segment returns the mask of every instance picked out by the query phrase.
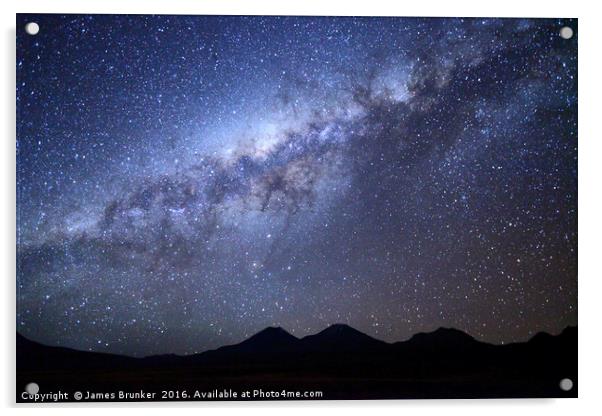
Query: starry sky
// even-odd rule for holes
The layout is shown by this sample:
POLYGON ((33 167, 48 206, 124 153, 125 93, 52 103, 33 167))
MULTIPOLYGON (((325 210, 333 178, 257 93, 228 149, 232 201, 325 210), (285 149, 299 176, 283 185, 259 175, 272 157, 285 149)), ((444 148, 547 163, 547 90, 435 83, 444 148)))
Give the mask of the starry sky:
POLYGON ((568 19, 486 19, 60 15, 17 15, 17 330, 31 339, 53 345, 141 356, 160 353, 193 353, 240 341, 267 326, 281 326, 298 337, 318 332, 333 323, 346 323, 378 339, 396 342, 441 326, 458 328, 485 342, 503 343, 526 340, 537 331, 556 333, 577 321, 577 21, 568 19), (22 29, 30 20, 40 24, 40 33, 32 37, 22 29), (558 36, 562 25, 572 26, 576 35, 569 41, 558 36))

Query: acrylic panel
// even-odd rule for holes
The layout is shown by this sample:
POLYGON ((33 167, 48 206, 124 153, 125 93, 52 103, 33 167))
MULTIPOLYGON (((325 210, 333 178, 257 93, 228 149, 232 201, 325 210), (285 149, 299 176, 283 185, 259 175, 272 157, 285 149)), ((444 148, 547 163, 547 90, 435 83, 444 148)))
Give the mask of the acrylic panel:
POLYGON ((497 19, 490 18, 88 15, 18 14, 16 26, 17 172, 17 401, 84 401, 411 399, 415 398, 577 397, 577 19, 497 19))

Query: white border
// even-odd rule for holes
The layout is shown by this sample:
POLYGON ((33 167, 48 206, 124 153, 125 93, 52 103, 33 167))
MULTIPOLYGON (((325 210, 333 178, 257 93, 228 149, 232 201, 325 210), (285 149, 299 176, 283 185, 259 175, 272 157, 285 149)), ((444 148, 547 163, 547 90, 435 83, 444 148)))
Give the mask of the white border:
POLYGON ((30 413, 33 407, 14 406, 15 262, 15 34, 15 12, 74 13, 224 14, 432 16, 501 17, 579 17, 579 336, 580 340, 579 399, 555 400, 465 400, 399 401, 204 403, 178 404, 157 403, 147 404, 44 405, 44 414, 58 415, 78 413, 105 414, 108 406, 110 413, 124 414, 134 411, 152 415, 164 415, 167 407, 175 407, 180 411, 263 415, 267 413, 294 415, 310 412, 329 413, 338 410, 353 415, 374 411, 384 414, 412 414, 481 415, 485 412, 491 416, 515 412, 552 415, 586 414, 599 407, 600 365, 600 348, 602 344, 599 303, 602 290, 599 259, 601 230, 600 223, 602 138, 599 119, 601 90, 600 85, 600 41, 601 13, 593 1, 562 1, 528 2, 524 0, 507 0, 496 2, 460 0, 448 1, 421 0, 417 2, 399 2, 379 0, 304 0, 276 1, 272 0, 204 1, 182 0, 99 0, 85 2, 74 0, 23 0, 10 3, 0 1, 2 26, 2 97, 0 101, 3 133, 0 154, 2 241, 0 264, 4 267, 2 292, 3 298, 4 324, 0 341, 3 362, 0 380, 1 403, 11 413, 30 413))

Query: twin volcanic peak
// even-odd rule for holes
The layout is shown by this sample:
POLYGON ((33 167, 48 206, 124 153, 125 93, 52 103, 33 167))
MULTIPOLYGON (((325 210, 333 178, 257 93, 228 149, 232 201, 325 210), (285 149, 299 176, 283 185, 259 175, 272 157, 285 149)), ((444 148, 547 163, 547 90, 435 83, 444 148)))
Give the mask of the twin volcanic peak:
POLYGON ((250 346, 263 348, 274 347, 287 347, 291 346, 308 347, 316 347, 320 348, 329 347, 336 348, 354 346, 382 345, 387 343, 371 337, 345 324, 333 324, 316 334, 298 338, 294 336, 281 327, 269 327, 252 336, 246 340, 236 345, 240 347, 250 346))

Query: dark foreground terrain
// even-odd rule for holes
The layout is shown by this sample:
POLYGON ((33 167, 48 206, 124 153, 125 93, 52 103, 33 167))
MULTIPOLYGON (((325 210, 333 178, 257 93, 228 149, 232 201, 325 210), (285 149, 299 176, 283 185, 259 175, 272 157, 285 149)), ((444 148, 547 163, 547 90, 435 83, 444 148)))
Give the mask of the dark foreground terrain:
POLYGON ((430 333, 417 334, 407 341, 389 344, 372 338, 348 326, 334 325, 315 335, 299 339, 280 328, 267 328, 241 343, 190 356, 167 355, 136 358, 46 346, 29 340, 17 333, 17 402, 31 402, 32 398, 23 392, 27 383, 34 382, 40 386, 39 394, 62 392, 67 397, 47 396, 44 401, 73 401, 75 392, 82 392, 82 401, 120 400, 120 392, 135 393, 121 400, 224 400, 307 399, 383 399, 577 397, 577 327, 569 327, 557 336, 540 333, 527 342, 501 346, 483 343, 458 330, 442 328, 430 333), (565 378, 571 379, 574 384, 570 391, 563 391, 558 384, 565 378))

